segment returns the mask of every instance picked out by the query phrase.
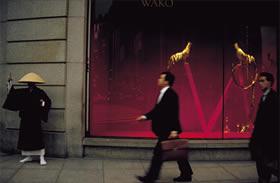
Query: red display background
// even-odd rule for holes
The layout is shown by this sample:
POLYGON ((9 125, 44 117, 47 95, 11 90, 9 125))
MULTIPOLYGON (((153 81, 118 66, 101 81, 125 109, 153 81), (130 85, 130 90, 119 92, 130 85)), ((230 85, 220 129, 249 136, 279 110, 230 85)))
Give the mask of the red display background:
MULTIPOLYGON (((136 117, 149 111, 155 103, 159 90, 156 84, 160 73, 166 69, 168 59, 170 55, 183 49, 187 41, 191 41, 193 44, 189 60, 190 64, 186 65, 180 63, 174 66, 171 71, 175 74, 176 78, 174 88, 180 97, 180 119, 183 130, 182 137, 193 138, 213 138, 217 139, 228 138, 249 138, 252 130, 252 126, 260 94, 258 86, 255 90, 256 101, 252 104, 252 90, 244 90, 236 86, 232 79, 231 69, 233 64, 238 62, 233 46, 233 42, 239 42, 242 48, 256 57, 259 71, 268 71, 276 75, 277 64, 272 62, 266 57, 267 53, 271 53, 271 58, 276 58, 276 43, 271 41, 276 34, 275 28, 271 27, 267 29, 261 26, 226 25, 220 24, 208 25, 194 24, 183 26, 177 22, 172 25, 161 21, 156 23, 148 21, 128 22, 123 18, 122 13, 117 11, 119 7, 114 10, 111 9, 108 14, 115 14, 110 18, 92 23, 92 37, 90 79, 90 135, 95 136, 126 137, 155 137, 150 130, 150 122, 136 122, 136 117), (246 125, 250 125, 248 130, 241 132, 237 125, 246 125)), ((243 75, 238 79, 243 80, 243 75)))

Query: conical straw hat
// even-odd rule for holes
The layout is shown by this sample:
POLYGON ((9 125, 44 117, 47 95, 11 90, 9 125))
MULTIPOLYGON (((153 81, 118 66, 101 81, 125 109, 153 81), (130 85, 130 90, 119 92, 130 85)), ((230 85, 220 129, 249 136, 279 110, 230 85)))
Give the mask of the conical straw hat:
POLYGON ((31 83, 29 82, 36 83, 45 83, 45 81, 37 74, 32 72, 30 73, 29 73, 23 76, 18 82, 21 83, 31 83))

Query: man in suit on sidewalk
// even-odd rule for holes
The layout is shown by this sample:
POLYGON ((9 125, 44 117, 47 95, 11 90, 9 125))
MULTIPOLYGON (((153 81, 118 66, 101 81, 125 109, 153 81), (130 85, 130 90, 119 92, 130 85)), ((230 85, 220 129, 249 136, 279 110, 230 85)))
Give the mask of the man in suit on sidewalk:
MULTIPOLYGON (((137 179, 142 182, 147 183, 152 183, 158 179, 162 164, 161 155, 161 150, 160 143, 165 140, 174 138, 178 138, 178 134, 182 132, 179 119, 179 101, 177 93, 171 88, 175 80, 175 76, 169 72, 162 72, 158 80, 158 85, 161 89, 156 104, 152 110, 146 114, 142 115, 137 118, 138 121, 148 120, 152 120, 152 130, 157 137, 158 137, 158 141, 154 149, 153 156, 150 167, 148 171, 145 176, 138 176, 137 179)), ((189 163, 188 160, 181 160, 177 162, 181 173, 179 177, 175 178, 174 177, 174 181, 180 182, 191 181, 193 172, 189 163)))
POLYGON ((257 172, 259 177, 258 183, 269 183, 272 175, 272 173, 268 166, 270 163, 279 162, 279 124, 278 109, 279 111, 278 102, 278 96, 277 92, 272 89, 273 84, 274 82, 274 78, 272 74, 266 72, 262 72, 259 76, 259 85, 263 92, 263 96, 261 97, 256 117, 254 125, 254 131, 253 131, 249 146, 250 148, 252 159, 256 161, 257 172))

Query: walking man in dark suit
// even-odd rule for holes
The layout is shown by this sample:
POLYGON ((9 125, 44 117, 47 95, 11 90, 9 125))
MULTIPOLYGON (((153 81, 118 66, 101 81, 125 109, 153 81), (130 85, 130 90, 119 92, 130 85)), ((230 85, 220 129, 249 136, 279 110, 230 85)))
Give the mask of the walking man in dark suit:
POLYGON ((251 153, 252 159, 256 161, 257 172, 259 177, 258 183, 266 183, 270 182, 271 176, 271 171, 267 165, 272 162, 278 162, 279 146, 279 133, 278 102, 278 95, 272 88, 274 82, 274 78, 272 74, 265 72, 261 72, 259 78, 259 85, 263 92, 263 96, 261 98, 254 125, 254 129, 249 145, 251 153))
MULTIPOLYGON (((160 171, 162 165, 161 154, 161 150, 160 143, 165 140, 173 138, 178 138, 179 133, 182 131, 179 120, 179 107, 178 96, 172 88, 175 78, 173 74, 169 72, 162 72, 158 80, 158 85, 161 89, 155 107, 148 113, 137 118, 138 121, 147 120, 152 120, 152 130, 157 137, 158 137, 158 141, 154 149, 153 156, 150 167, 148 171, 145 176, 138 176, 137 179, 142 182, 147 183, 152 183, 158 179, 160 171)), ((173 180, 179 182, 191 181, 193 172, 189 163, 188 160, 182 160, 177 162, 181 172, 180 176, 173 180)))

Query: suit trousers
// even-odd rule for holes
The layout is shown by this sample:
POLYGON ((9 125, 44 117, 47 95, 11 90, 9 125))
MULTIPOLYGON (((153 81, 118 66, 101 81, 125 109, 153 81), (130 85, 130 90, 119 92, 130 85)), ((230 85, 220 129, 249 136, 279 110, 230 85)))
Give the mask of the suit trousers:
POLYGON ((260 157, 257 161, 256 159, 256 166, 258 175, 260 180, 262 180, 264 182, 269 182, 271 178, 272 174, 271 170, 267 167, 267 160, 266 160, 267 158, 260 157))
MULTIPOLYGON (((166 137, 159 137, 156 145, 153 152, 153 156, 151 162, 150 167, 146 175, 146 177, 152 180, 154 180, 158 179, 163 162, 161 159, 161 156, 162 152, 160 143, 163 141, 169 139, 166 137)), ((185 160, 183 160, 177 161, 178 166, 181 173, 181 176, 185 176, 188 177, 192 175, 193 173, 192 169, 187 159, 185 160)))

